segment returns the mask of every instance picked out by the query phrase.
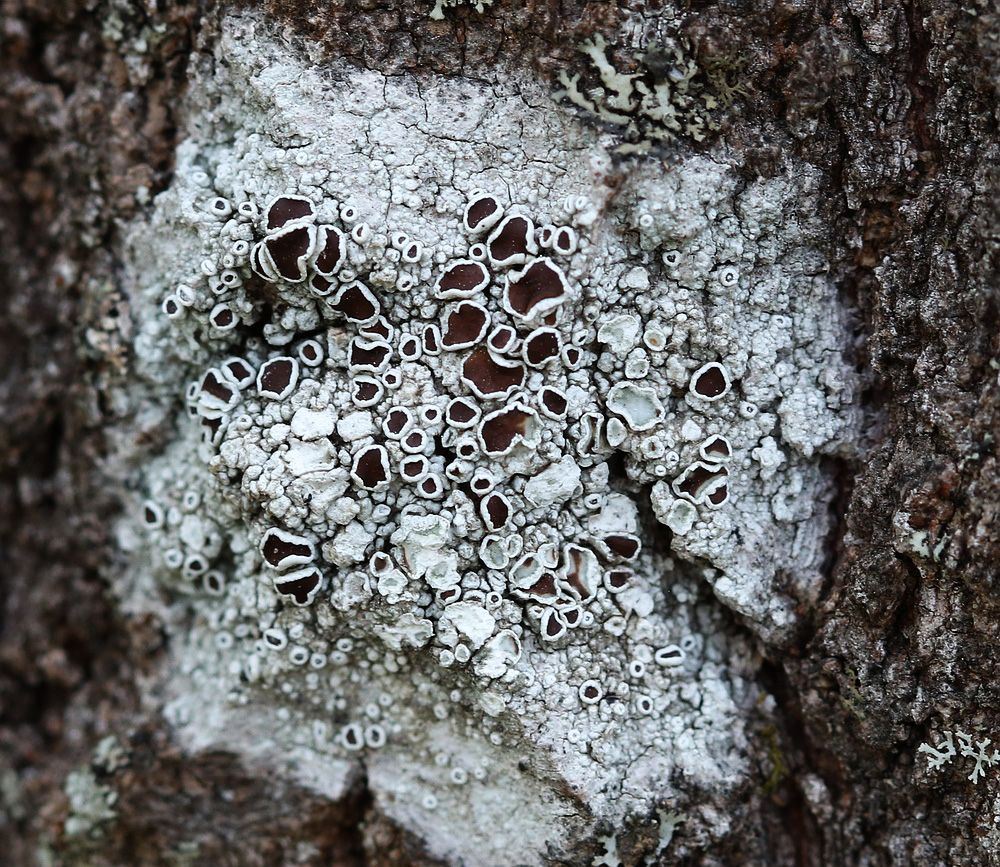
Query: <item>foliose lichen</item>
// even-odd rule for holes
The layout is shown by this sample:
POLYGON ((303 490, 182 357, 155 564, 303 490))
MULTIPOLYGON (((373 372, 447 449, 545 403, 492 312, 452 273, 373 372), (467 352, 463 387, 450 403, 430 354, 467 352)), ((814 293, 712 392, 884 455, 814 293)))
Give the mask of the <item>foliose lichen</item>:
POLYGON ((134 408, 143 425, 172 430, 168 445, 137 471, 134 513, 120 527, 133 566, 118 589, 128 607, 159 613, 173 642, 168 714, 191 749, 219 745, 285 767, 333 796, 343 791, 360 761, 382 808, 422 834, 441 856, 533 862, 541 846, 562 847, 600 820, 654 814, 687 776, 708 787, 737 787, 747 772, 746 735, 736 720, 756 699, 749 642, 726 631, 727 615, 707 590, 769 635, 792 628, 795 605, 819 581, 830 484, 817 459, 851 438, 851 377, 840 356, 843 315, 812 239, 811 174, 803 165, 747 183, 718 155, 616 169, 599 137, 550 100, 543 85, 515 75, 496 88, 466 81, 311 68, 247 15, 228 19, 212 73, 196 76, 174 182, 131 234, 127 283, 136 322, 134 408), (497 817, 516 812, 521 825, 498 836, 497 817), (475 858, 462 850, 471 837, 483 842, 475 858))
POLYGON ((434 20, 442 20, 445 18, 444 9, 449 8, 454 8, 465 5, 473 7, 477 13, 482 14, 486 8, 493 5, 494 0, 434 0, 435 4, 433 10, 429 13, 429 17, 434 20))
POLYGON ((612 127, 620 140, 613 151, 620 154, 648 153, 655 147, 685 139, 700 143, 719 129, 718 114, 746 90, 739 81, 740 61, 717 57, 698 62, 681 36, 675 34, 661 42, 651 41, 640 56, 628 62, 633 71, 625 72, 618 68, 608 56, 610 46, 600 33, 580 44, 579 49, 589 60, 588 69, 571 74, 564 70, 559 75, 560 89, 553 95, 583 110, 584 115, 612 127), (590 78, 596 76, 596 81, 588 85, 590 78))
POLYGON ((947 730, 942 733, 943 740, 935 746, 925 742, 917 748, 917 753, 926 754, 929 769, 936 770, 951 762, 957 756, 973 758, 974 766, 967 779, 976 784, 986 773, 986 769, 1000 763, 1000 750, 989 750, 993 740, 986 738, 978 740, 976 735, 960 731, 947 730), (954 743, 957 737, 958 743, 954 743))

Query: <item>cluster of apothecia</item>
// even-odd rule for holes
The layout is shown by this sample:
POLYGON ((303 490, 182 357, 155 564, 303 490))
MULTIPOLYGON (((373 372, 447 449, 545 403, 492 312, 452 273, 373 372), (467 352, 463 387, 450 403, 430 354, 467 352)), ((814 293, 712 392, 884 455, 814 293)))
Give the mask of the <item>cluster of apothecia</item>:
MULTIPOLYGON (((700 510, 723 507, 729 496, 727 464, 734 450, 724 433, 709 434, 698 446, 697 460, 682 466, 664 422, 672 401, 703 407, 733 397, 730 375, 720 362, 706 362, 691 372, 679 392, 654 374, 669 361, 669 330, 654 317, 604 310, 594 288, 575 284, 572 263, 587 223, 536 226, 525 208, 509 208, 492 192, 474 191, 461 218, 468 245, 464 255, 441 264, 425 286, 418 275, 430 252, 402 231, 380 235, 347 203, 331 208, 290 191, 261 204, 210 198, 203 207, 226 224, 229 250, 202 265, 201 291, 179 285, 162 303, 168 318, 199 318, 217 338, 242 331, 242 351, 205 370, 186 392, 190 413, 201 424, 212 471, 256 531, 263 576, 284 603, 299 606, 331 601, 340 610, 368 607, 397 610, 409 646, 434 643, 441 664, 471 663, 479 676, 497 678, 520 659, 523 630, 528 627, 545 643, 572 642, 575 632, 599 627, 621 635, 628 617, 648 615, 652 599, 632 569, 642 547, 634 503, 609 486, 609 459, 621 452, 637 481, 668 481, 676 496, 667 523, 678 531, 692 525, 700 510)), ((212 563, 222 548, 197 527, 193 551, 180 544, 164 552, 167 563, 214 594, 224 593, 225 577, 212 563)), ((146 522, 160 528, 164 509, 153 500, 146 504, 146 522)), ((567 201, 566 214, 587 213, 587 201, 567 201)), ((640 292, 649 279, 637 268, 628 277, 640 292)))

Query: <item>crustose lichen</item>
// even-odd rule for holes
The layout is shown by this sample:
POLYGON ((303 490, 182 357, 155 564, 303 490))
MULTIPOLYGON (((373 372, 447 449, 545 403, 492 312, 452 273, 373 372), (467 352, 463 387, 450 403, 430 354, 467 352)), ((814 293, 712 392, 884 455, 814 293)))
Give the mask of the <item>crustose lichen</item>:
MULTIPOLYGON (((375 798, 452 864, 532 863, 661 805, 687 810, 686 781, 729 791, 753 769, 738 714, 752 694, 753 655, 717 599, 771 635, 795 628, 789 579, 803 595, 819 584, 829 485, 817 459, 851 440, 852 379, 839 363, 844 336, 836 293, 810 240, 815 186, 807 166, 749 183, 718 153, 616 166, 601 136, 549 102, 537 81, 518 74, 501 91, 489 84, 306 66, 251 15, 228 19, 213 72, 193 84, 195 123, 178 152, 173 182, 129 236, 126 290, 136 319, 130 404, 166 432, 160 453, 145 452, 131 510, 118 530, 130 567, 116 586, 129 608, 159 615, 171 638, 163 712, 188 752, 223 747, 339 799, 362 772, 375 798), (543 776, 520 773, 521 762, 552 769, 543 776)), ((610 94, 623 118, 656 105, 653 92, 677 64, 669 55, 610 94)))

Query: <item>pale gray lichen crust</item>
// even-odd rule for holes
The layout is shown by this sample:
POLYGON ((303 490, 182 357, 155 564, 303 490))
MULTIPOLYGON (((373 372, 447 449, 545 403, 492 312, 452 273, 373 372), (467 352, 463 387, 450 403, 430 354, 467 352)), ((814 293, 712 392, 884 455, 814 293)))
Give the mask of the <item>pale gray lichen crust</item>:
POLYGON ((134 401, 141 415, 174 426, 170 444, 144 466, 133 517, 119 533, 133 564, 117 589, 128 607, 160 614, 172 639, 168 714, 190 749, 221 745, 288 770, 335 797, 346 788, 361 761, 382 808, 425 837, 436 854, 468 863, 535 862, 547 843, 558 849, 600 820, 652 814, 680 793, 675 780, 693 777, 702 786, 735 786, 749 769, 742 710, 755 701, 749 643, 725 634, 724 616, 705 588, 771 636, 792 628, 795 602, 819 583, 830 491, 818 457, 838 450, 852 435, 850 376, 841 358, 842 313, 812 238, 812 175, 799 165, 772 179, 742 180, 723 153, 616 168, 602 139, 553 102, 543 86, 518 75, 489 88, 474 81, 310 68, 251 16, 228 18, 212 72, 195 76, 174 182, 130 233, 128 287, 137 327, 134 401), (497 820, 516 813, 521 825, 498 837, 497 820))

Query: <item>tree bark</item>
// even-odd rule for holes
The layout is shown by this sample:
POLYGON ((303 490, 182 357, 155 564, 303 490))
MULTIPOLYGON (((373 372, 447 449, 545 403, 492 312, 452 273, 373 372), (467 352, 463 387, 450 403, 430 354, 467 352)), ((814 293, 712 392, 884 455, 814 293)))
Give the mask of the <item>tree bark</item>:
MULTIPOLYGON (((972 781, 975 748, 936 768, 921 747, 1000 739, 1000 678, 994 649, 1000 617, 1000 477, 996 439, 1000 420, 997 165, 998 17, 990 3, 961 6, 942 0, 758 0, 687 3, 679 35, 696 58, 739 58, 739 93, 708 140, 664 144, 668 161, 725 143, 750 173, 768 178, 788 156, 820 170, 824 255, 851 319, 852 343, 841 348, 861 379, 855 406, 863 419, 854 455, 824 457, 824 471, 837 481, 822 587, 799 600, 793 634, 778 636, 720 608, 733 635, 755 647, 753 682, 773 703, 773 723, 752 729, 758 776, 738 807, 729 798, 704 805, 733 815, 729 833, 711 835, 695 821, 679 825, 669 846, 657 854, 655 822, 611 829, 623 864, 996 864, 1000 847, 1000 772, 986 760, 972 781)), ((191 754, 178 745, 151 689, 172 649, 163 623, 125 611, 108 588, 126 567, 111 530, 123 507, 126 479, 107 463, 125 422, 111 385, 129 376, 135 346, 118 321, 126 228, 171 181, 188 77, 211 56, 232 3, 4 0, 0 13, 0 300, 0 805, 1 860, 11 864, 433 864, 420 836, 386 816, 361 780, 338 802, 233 754, 212 750, 191 754), (109 814, 89 816, 94 833, 73 834, 74 786, 94 785, 109 814)), ((494 69, 524 69, 557 90, 559 72, 582 68, 577 45, 601 32, 621 64, 630 56, 618 26, 640 6, 649 20, 663 12, 658 2, 513 2, 445 7, 442 21, 428 16, 434 4, 270 1, 264 13, 291 53, 305 49, 314 64, 341 62, 382 72, 490 80, 494 69)), ((594 838, 548 863, 589 864, 604 853, 594 838)), ((164 434, 132 427, 137 438, 164 434)))

